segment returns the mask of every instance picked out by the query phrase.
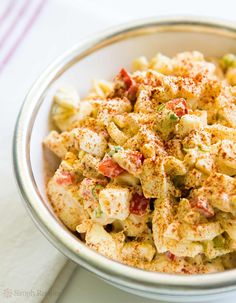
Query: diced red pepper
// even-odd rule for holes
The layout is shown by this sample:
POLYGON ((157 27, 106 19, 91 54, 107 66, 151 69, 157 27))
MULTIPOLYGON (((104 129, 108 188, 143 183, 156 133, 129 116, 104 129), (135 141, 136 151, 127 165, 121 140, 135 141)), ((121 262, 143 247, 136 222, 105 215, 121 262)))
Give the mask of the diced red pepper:
POLYGON ((144 215, 146 213, 150 200, 136 193, 135 193, 132 198, 130 204, 130 213, 140 216, 144 215))
POLYGON ((131 161, 135 164, 137 169, 141 168, 142 163, 144 159, 143 155, 141 155, 143 154, 137 151, 129 151, 129 153, 127 155, 131 161))
POLYGON ((172 110, 178 117, 182 117, 183 115, 188 114, 188 111, 186 102, 184 98, 178 98, 170 101, 165 104, 166 108, 172 110))
POLYGON ((126 97, 132 102, 134 102, 136 99, 136 97, 138 89, 138 85, 134 79, 133 80, 130 74, 129 74, 125 68, 122 68, 119 73, 117 77, 118 81, 119 79, 118 84, 120 81, 122 85, 121 85, 124 90, 125 88, 126 93, 126 97))
POLYGON ((196 209, 203 215, 208 218, 213 217, 214 215, 214 210, 212 206, 209 203, 206 198, 199 197, 192 199, 190 202, 191 206, 196 209))
MULTIPOLYGON (((144 158, 141 152, 135 151, 130 150, 126 152, 124 158, 125 156, 132 167, 132 169, 130 168, 131 173, 135 173, 134 174, 139 172, 141 168, 144 158)), ((128 167, 127 170, 129 170, 128 167)))
POLYGON ((174 261, 176 258, 176 256, 172 253, 169 251, 168 252, 167 250, 166 255, 171 261, 174 261))
POLYGON ((123 80, 125 84, 127 89, 129 89, 134 83, 134 82, 129 74, 126 69, 122 68, 120 71, 120 76, 122 80, 123 80))
POLYGON ((128 99, 131 101, 135 101, 137 96, 138 86, 137 84, 132 84, 128 90, 127 95, 128 99))
POLYGON ((121 173, 125 171, 123 168, 122 168, 115 162, 110 158, 105 158, 107 159, 103 159, 99 164, 98 168, 99 172, 103 174, 105 176, 110 178, 114 178, 121 174, 121 173))
POLYGON ((72 173, 65 171, 63 171, 57 176, 56 180, 57 184, 62 185, 71 185, 73 183, 74 179, 74 177, 72 173))

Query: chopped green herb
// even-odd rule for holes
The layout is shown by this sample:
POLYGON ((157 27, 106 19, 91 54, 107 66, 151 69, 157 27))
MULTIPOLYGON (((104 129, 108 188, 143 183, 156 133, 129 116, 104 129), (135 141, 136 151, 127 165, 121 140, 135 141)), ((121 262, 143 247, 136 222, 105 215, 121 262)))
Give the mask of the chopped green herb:
POLYGON ((232 54, 228 53, 230 54, 226 54, 221 58, 220 63, 221 67, 225 70, 226 70, 231 67, 236 67, 236 56, 233 54, 232 54))
POLYGON ((161 133, 161 137, 165 140, 167 140, 170 134, 174 132, 176 124, 178 123, 179 119, 177 115, 171 110, 170 110, 165 107, 164 106, 163 110, 158 112, 156 116, 156 129, 161 133))
POLYGON ((98 200, 98 196, 101 189, 103 189, 103 186, 100 184, 96 184, 92 189, 92 194, 95 199, 98 200))
POLYGON ((101 217, 103 213, 99 205, 98 209, 97 209, 94 211, 95 215, 96 218, 100 218, 101 217))
POLYGON ((220 236, 215 237, 213 240, 214 247, 219 249, 220 248, 224 248, 226 240, 222 235, 218 235, 220 236))
POLYGON ((122 148, 119 146, 114 146, 115 153, 116 152, 117 152, 121 150, 122 148))
POLYGON ((182 187, 184 183, 185 177, 183 176, 177 175, 173 177, 173 181, 172 179, 174 185, 179 188, 180 187, 182 187))
POLYGON ((171 121, 178 121, 179 119, 177 115, 173 113, 170 113, 169 117, 171 121))
POLYGON ((116 151, 112 150, 108 152, 108 154, 111 158, 115 153, 115 152, 116 151))
POLYGON ((118 146, 114 146, 110 152, 107 154, 112 157, 114 154, 123 149, 121 148, 123 147, 118 146))
POLYGON ((157 109, 158 112, 163 110, 165 108, 165 104, 161 104, 157 109))
POLYGON ((204 153, 209 152, 211 150, 210 147, 206 146, 202 147, 204 146, 199 146, 198 148, 200 149, 198 150, 204 153))

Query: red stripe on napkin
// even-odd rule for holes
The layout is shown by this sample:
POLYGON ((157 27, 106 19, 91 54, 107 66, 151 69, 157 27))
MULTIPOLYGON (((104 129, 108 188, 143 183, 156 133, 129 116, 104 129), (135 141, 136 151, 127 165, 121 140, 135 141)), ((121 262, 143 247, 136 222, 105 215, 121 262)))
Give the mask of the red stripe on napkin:
MULTIPOLYGON (((40 14, 42 10, 42 9, 45 4, 47 0, 41 0, 38 5, 33 12, 30 17, 25 26, 7 53, 3 59, 0 63, 0 73, 1 73, 3 69, 9 61, 27 34, 35 22, 37 18, 40 14)), ((26 1, 27 3, 29 2, 27 1, 26 1)))
POLYGON ((9 2, 5 9, 0 17, 0 23, 4 21, 8 16, 11 12, 16 2, 16 0, 13 0, 9 2))
POLYGON ((16 27, 19 21, 25 14, 30 3, 30 0, 26 0, 23 5, 20 9, 18 13, 13 20, 9 27, 6 31, 3 36, 0 40, 0 49, 2 48, 4 44, 9 38, 16 27))

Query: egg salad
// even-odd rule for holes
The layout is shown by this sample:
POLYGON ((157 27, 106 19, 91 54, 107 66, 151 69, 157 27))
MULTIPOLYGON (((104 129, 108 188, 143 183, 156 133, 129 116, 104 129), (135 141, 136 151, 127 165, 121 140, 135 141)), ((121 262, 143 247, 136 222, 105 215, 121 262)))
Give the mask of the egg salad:
POLYGON ((66 85, 57 89, 53 99, 51 118, 54 128, 44 140, 44 148, 54 153, 60 160, 59 166, 46 185, 49 199, 56 214, 63 223, 91 248, 111 259, 132 266, 151 271, 182 274, 192 274, 216 272, 236 267, 236 56, 228 53, 221 58, 206 58, 198 51, 180 53, 171 58, 159 53, 150 60, 143 56, 134 60, 130 71, 124 68, 119 71, 112 81, 96 80, 86 98, 80 99, 76 89, 66 85))

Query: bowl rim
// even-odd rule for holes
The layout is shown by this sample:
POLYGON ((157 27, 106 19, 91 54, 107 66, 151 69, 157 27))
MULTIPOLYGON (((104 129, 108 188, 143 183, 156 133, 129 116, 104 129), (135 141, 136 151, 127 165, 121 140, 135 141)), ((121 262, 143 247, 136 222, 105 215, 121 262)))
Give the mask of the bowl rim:
POLYGON ((208 19, 190 16, 192 17, 156 17, 133 21, 113 27, 99 34, 94 38, 87 39, 77 44, 54 61, 41 75, 36 81, 31 88, 25 99, 18 116, 15 128, 13 142, 13 163, 15 175, 25 205, 31 216, 36 224, 49 241, 65 255, 88 270, 111 283, 124 287, 146 291, 150 293, 169 294, 189 295, 193 294, 196 295, 231 291, 236 289, 236 269, 210 274, 188 275, 189 276, 146 271, 128 266, 109 259, 101 255, 89 248, 71 233, 66 229, 64 225, 56 220, 49 208, 45 205, 35 182, 30 161, 30 142, 34 121, 48 89, 53 82, 66 70, 75 63, 94 52, 110 44, 139 35, 149 34, 155 32, 166 31, 170 30, 204 32, 214 33, 218 35, 229 36, 236 39, 236 26, 231 22, 214 19, 208 19))

